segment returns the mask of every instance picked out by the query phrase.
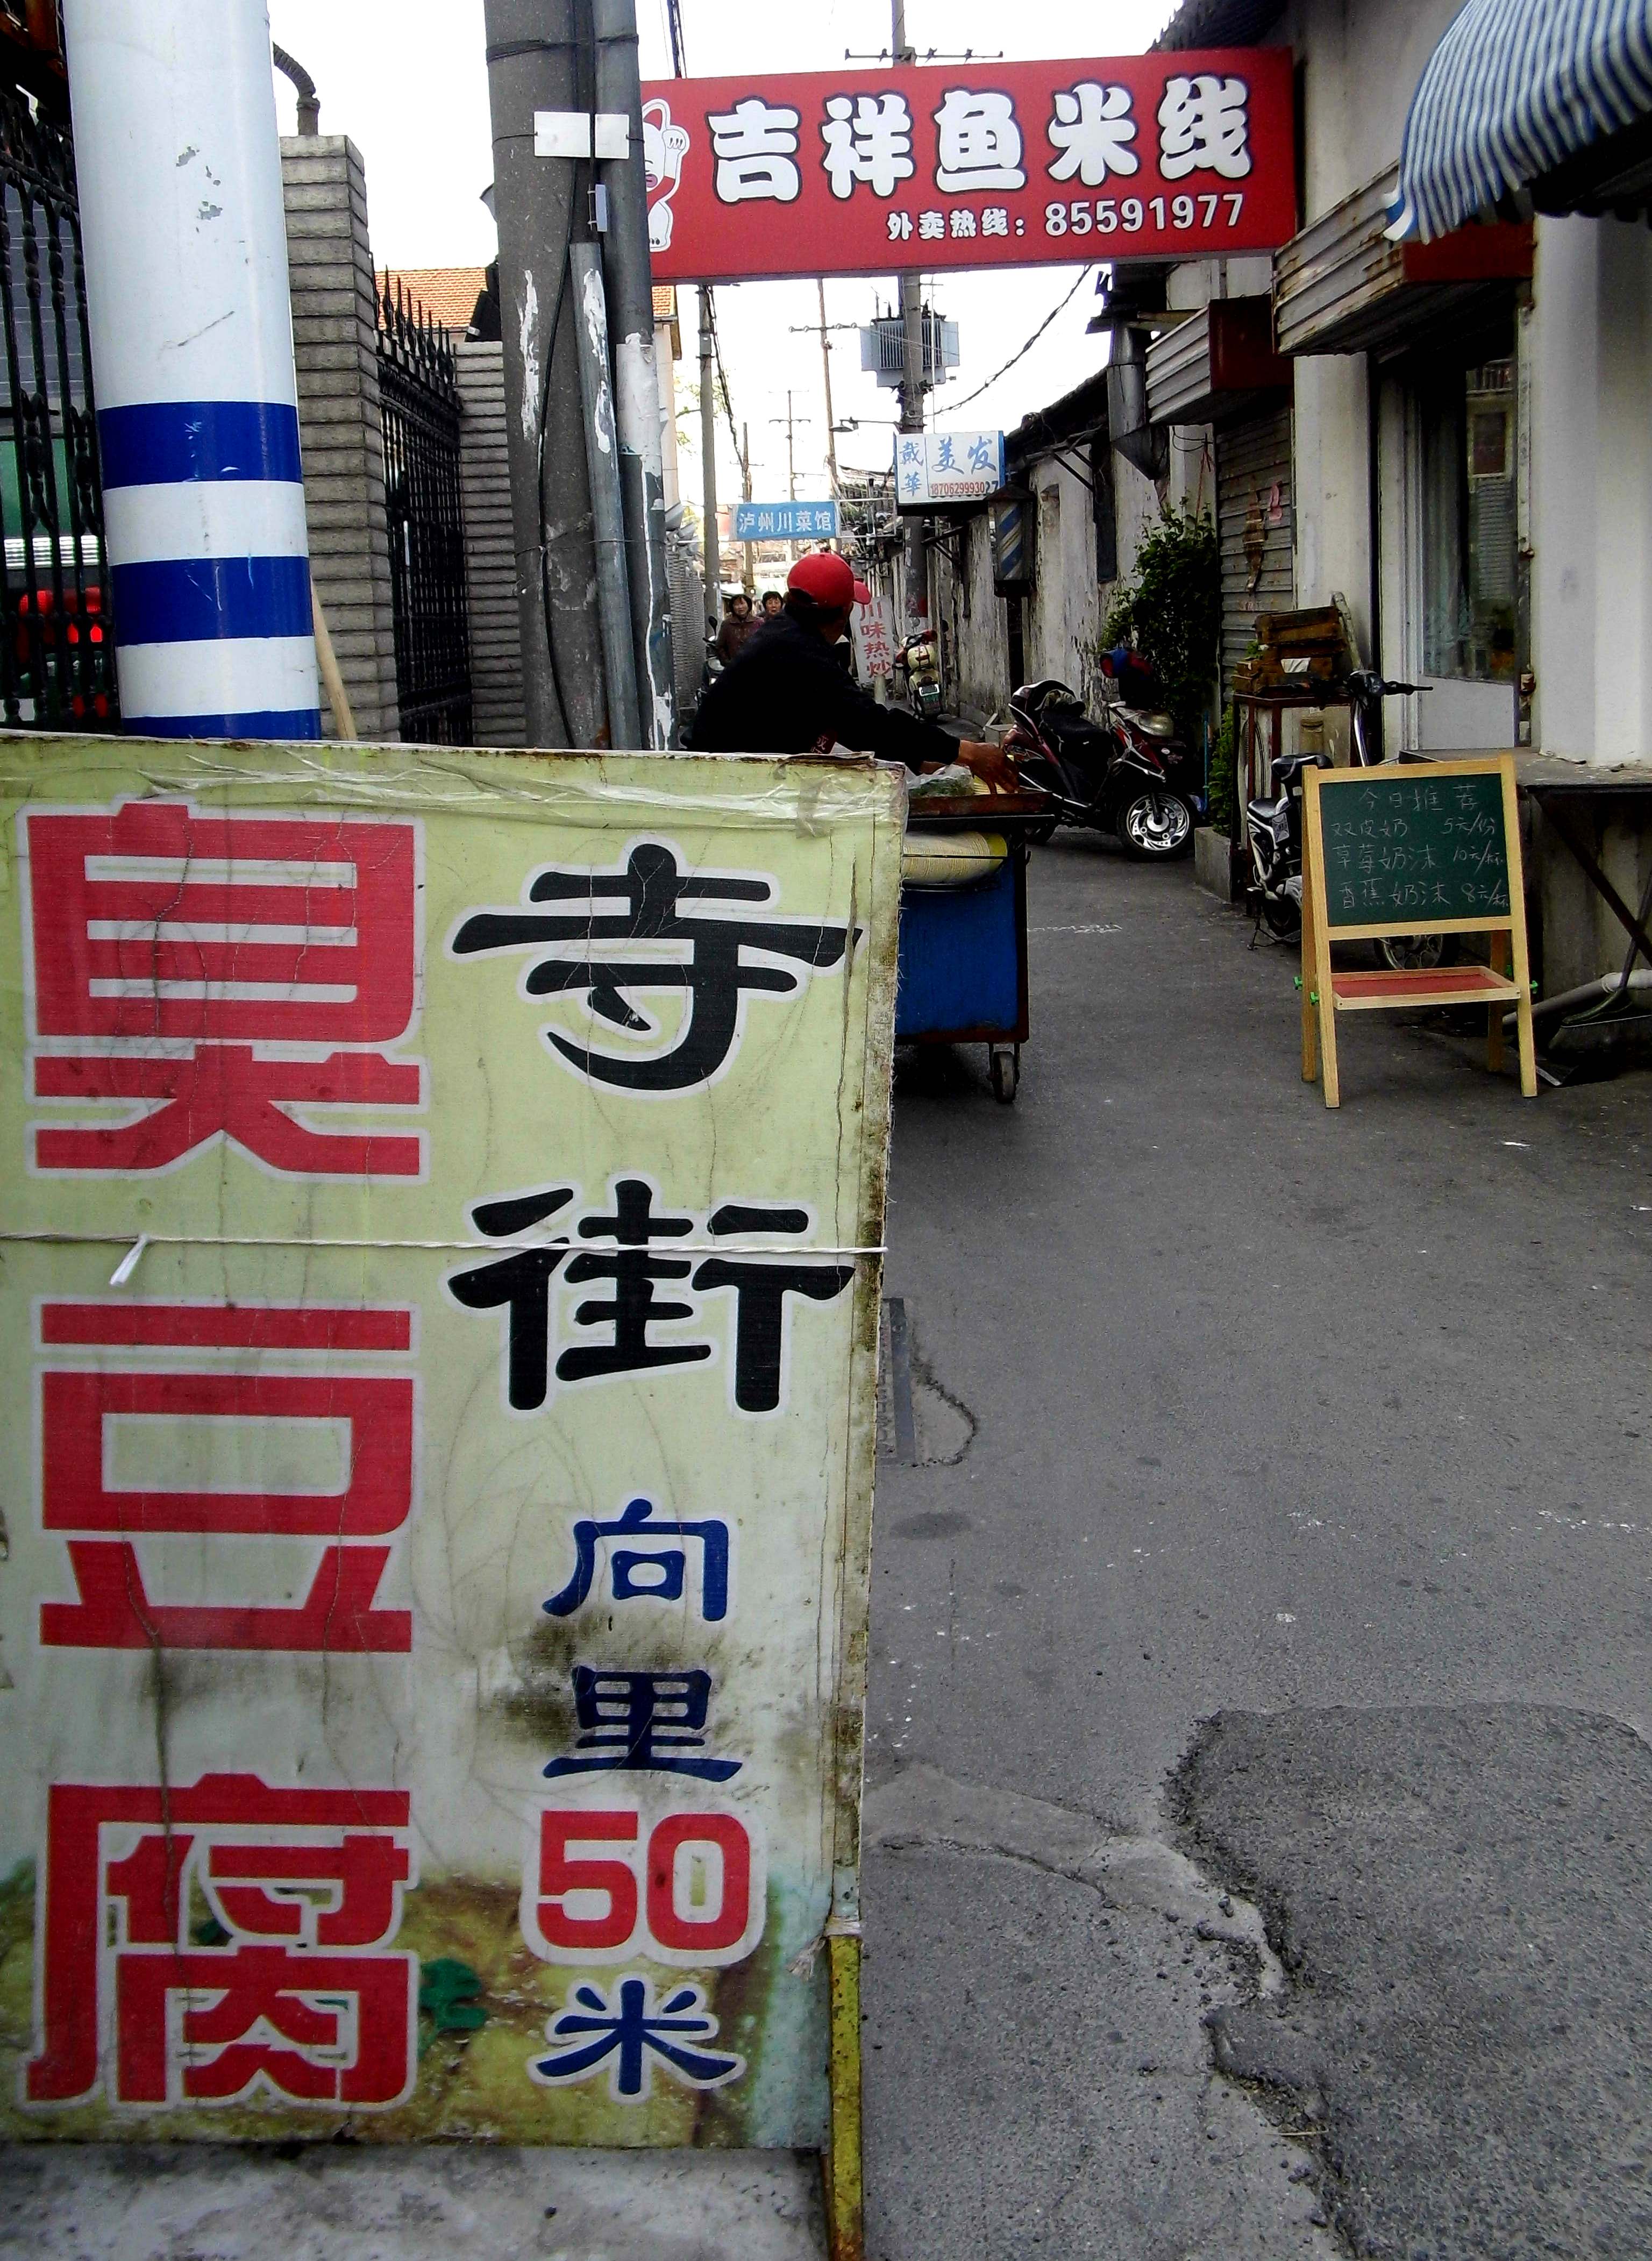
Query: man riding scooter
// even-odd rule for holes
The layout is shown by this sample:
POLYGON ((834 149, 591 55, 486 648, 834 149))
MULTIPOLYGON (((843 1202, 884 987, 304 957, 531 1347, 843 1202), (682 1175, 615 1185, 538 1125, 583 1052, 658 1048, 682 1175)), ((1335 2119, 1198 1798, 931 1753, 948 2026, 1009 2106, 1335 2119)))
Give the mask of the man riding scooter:
POLYGON ((690 739, 694 750, 798 755, 837 746, 901 762, 915 772, 959 763, 990 784, 1013 791, 1016 777, 1010 758, 992 744, 957 741, 938 728, 873 700, 832 654, 847 630, 854 605, 870 599, 844 557, 822 550, 808 554, 791 569, 784 607, 779 617, 760 623, 740 653, 705 692, 690 739))

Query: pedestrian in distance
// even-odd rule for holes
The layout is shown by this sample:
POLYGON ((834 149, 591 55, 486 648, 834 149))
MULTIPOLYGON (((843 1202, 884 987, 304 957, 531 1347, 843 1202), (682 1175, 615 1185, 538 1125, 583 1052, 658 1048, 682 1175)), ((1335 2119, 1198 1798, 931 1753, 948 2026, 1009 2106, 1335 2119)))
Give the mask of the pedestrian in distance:
POLYGON ((1012 761, 995 745, 955 740, 947 733, 893 707, 880 707, 833 656, 848 628, 854 606, 871 599, 845 559, 830 552, 814 552, 797 561, 788 578, 787 592, 778 616, 765 621, 736 660, 708 685, 694 720, 690 741, 694 750, 796 756, 839 747, 896 761, 917 773, 959 763, 990 784, 1013 791, 1016 780, 1012 761))
POLYGON ((771 589, 765 592, 761 599, 761 619, 772 620, 779 617, 783 612, 785 600, 780 591, 771 589))
POLYGON ((737 592, 729 600, 714 643, 715 655, 725 669, 737 657, 758 626, 758 621, 752 612, 749 598, 743 592, 737 592))

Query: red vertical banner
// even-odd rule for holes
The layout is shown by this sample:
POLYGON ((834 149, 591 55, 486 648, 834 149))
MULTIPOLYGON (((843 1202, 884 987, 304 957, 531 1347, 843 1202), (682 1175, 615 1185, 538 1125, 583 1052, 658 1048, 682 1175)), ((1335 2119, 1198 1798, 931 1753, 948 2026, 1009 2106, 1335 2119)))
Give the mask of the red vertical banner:
POLYGON ((1202 256, 1273 250, 1296 232, 1292 57, 1283 47, 1165 54, 1053 62, 973 62, 895 69, 846 64, 837 73, 664 81, 643 87, 643 124, 654 276, 660 283, 1202 256))

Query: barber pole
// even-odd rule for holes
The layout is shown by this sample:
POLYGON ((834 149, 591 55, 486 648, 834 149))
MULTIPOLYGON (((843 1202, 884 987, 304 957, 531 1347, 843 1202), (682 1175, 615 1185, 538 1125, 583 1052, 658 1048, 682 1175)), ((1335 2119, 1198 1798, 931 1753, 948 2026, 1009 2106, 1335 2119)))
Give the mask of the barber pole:
POLYGON ((147 735, 313 739, 320 736, 279 154, 268 23, 262 0, 225 0, 206 11, 195 0, 65 0, 64 9, 104 488, 105 563, 114 620, 122 717, 128 729, 147 735))

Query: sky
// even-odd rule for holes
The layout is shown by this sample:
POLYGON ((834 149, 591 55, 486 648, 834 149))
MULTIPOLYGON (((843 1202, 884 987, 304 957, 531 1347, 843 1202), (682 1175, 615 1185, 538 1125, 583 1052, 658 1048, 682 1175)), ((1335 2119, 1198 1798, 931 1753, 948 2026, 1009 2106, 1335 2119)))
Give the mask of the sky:
MULTIPOLYGON (((497 248, 492 223, 479 199, 492 173, 482 0, 268 0, 272 34, 317 81, 324 133, 346 133, 363 154, 375 263, 396 267, 485 264, 497 248)), ((813 281, 723 285, 716 294, 720 337, 736 420, 749 427, 754 492, 760 500, 786 495, 788 388, 800 495, 826 494, 824 409, 817 291, 813 281)), ((1045 0, 1013 11, 1001 0, 909 0, 908 38, 916 49, 1030 60, 1143 51, 1173 11, 1174 0, 1045 0)), ((680 0, 687 67, 691 75, 823 68, 888 47, 890 18, 880 0, 729 6, 722 0, 680 0)), ((960 368, 933 398, 932 421, 949 422, 949 407, 996 372, 1067 293, 1085 270, 1046 266, 940 276, 928 293, 938 312, 959 324, 960 368)), ((1086 282, 1043 337, 994 387, 959 413, 968 428, 1011 428, 1029 412, 1058 398, 1101 366, 1103 339, 1086 335, 1094 292, 1086 282)), ((837 437, 841 470, 888 468, 895 398, 862 374, 853 327, 830 333, 835 418, 859 427, 837 437)), ((831 279, 825 285, 828 324, 860 325, 889 303, 890 281, 831 279)), ((637 0, 643 79, 671 75, 664 0, 637 0)), ((698 492, 698 420, 682 414, 684 491, 698 492)), ((684 293, 682 384, 698 380, 693 294, 684 293)), ((718 441, 720 496, 739 492, 736 462, 726 429, 718 441)), ((295 98, 286 80, 277 79, 282 131, 293 131, 295 98)))

